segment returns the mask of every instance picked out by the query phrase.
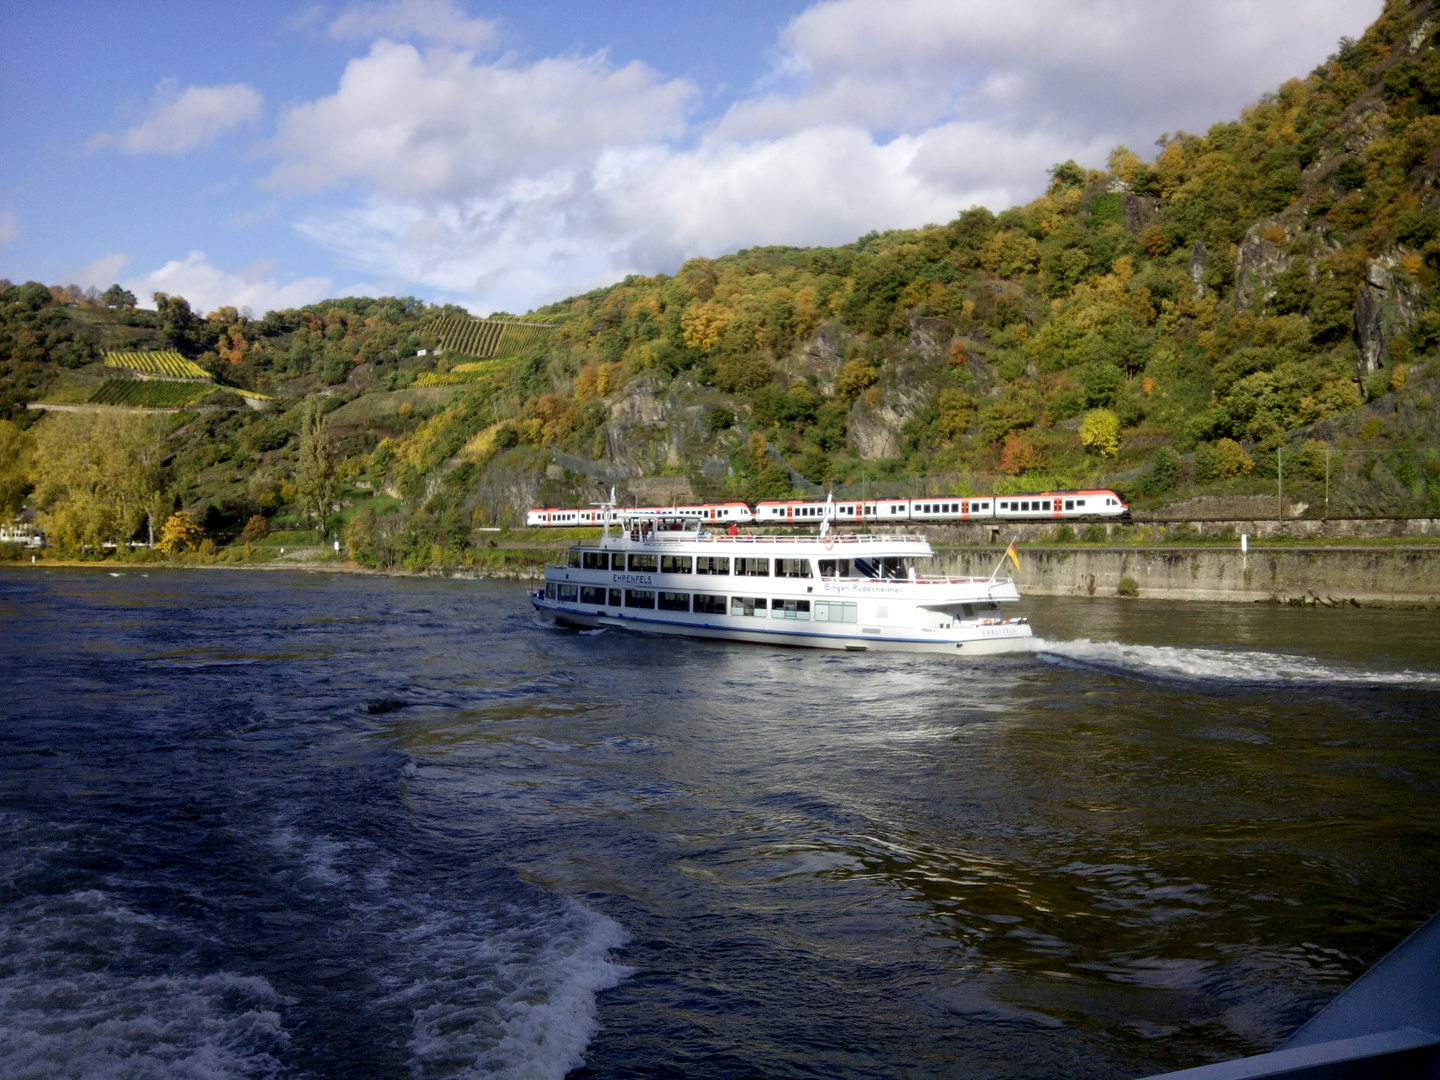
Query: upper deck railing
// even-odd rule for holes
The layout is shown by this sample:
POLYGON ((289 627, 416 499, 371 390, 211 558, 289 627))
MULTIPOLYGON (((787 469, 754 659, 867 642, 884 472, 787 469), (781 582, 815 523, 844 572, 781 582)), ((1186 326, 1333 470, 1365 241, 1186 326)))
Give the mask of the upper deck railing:
MULTIPOLYGON (((689 543, 744 544, 765 543, 788 544, 819 544, 828 548, 866 543, 904 544, 908 543, 929 545, 929 538, 917 535, 873 534, 846 534, 832 533, 825 537, 813 534, 799 536, 775 534, 738 534, 733 536, 723 533, 654 532, 636 538, 631 531, 610 536, 610 543, 618 540, 634 543, 689 543)), ((593 541, 584 541, 572 546, 580 548, 600 548, 604 538, 593 541)))

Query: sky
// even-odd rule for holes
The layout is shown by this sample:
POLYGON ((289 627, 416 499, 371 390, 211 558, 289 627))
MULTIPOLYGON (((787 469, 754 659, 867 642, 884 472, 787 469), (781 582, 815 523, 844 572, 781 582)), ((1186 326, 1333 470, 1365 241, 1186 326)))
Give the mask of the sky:
POLYGON ((118 281, 149 306, 155 290, 185 296, 200 312, 228 304, 257 313, 344 295, 400 295, 461 304, 474 313, 523 312, 637 274, 674 273, 686 259, 762 245, 844 244, 868 232, 943 222, 975 204, 997 211, 1039 195, 1052 165, 1070 158, 1097 168, 1120 143, 1153 158, 1156 138, 1180 130, 1200 132, 1325 60, 1342 36, 1358 37, 1381 10, 1380 0, 733 0, 483 2, 464 0, 35 3, 0 0, 0 277, 103 288, 118 281))

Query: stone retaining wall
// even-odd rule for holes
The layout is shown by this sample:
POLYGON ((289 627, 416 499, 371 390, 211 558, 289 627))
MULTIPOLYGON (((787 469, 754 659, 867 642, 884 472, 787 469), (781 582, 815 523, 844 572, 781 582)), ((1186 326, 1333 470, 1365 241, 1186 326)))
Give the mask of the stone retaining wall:
MULTIPOLYGON (((1440 547, 1353 547, 1253 549, 1245 556, 1238 549, 1156 548, 1085 548, 1055 547, 1022 549, 1020 569, 1013 574, 1022 594, 1067 596, 1116 595, 1124 578, 1133 582, 1140 597, 1164 599, 1440 607, 1440 547)), ((936 568, 950 574, 989 576, 1001 555, 996 548, 953 547, 937 549, 936 568)))

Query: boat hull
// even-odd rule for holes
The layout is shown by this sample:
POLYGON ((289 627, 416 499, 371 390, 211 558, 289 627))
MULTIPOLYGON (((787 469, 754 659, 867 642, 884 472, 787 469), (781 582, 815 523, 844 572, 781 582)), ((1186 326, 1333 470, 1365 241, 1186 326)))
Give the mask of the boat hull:
POLYGON ((737 625, 741 620, 733 616, 718 616, 704 622, 582 611, 547 599, 543 593, 531 593, 531 602, 541 615, 562 626, 583 629, 611 628, 655 635, 680 636, 749 643, 846 651, 889 651, 977 656, 1029 650, 1033 632, 1029 622, 1010 620, 985 625, 965 625, 943 632, 911 628, 885 628, 879 632, 823 630, 790 626, 737 625))

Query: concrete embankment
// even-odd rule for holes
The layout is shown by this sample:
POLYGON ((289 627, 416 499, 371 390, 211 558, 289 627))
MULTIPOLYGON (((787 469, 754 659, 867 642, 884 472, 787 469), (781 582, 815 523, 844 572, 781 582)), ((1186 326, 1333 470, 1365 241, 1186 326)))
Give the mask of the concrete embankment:
MULTIPOLYGON (((1293 603, 1297 604, 1440 607, 1440 547, 1398 545, 1253 548, 1245 555, 1237 548, 1133 547, 1070 547, 1056 546, 1021 548, 1020 569, 1012 574, 1023 594, 1056 596, 1117 595, 1123 584, 1139 596, 1160 599, 1293 603)), ((1001 556, 998 548, 936 547, 938 568, 949 574, 989 576, 1001 556)))

